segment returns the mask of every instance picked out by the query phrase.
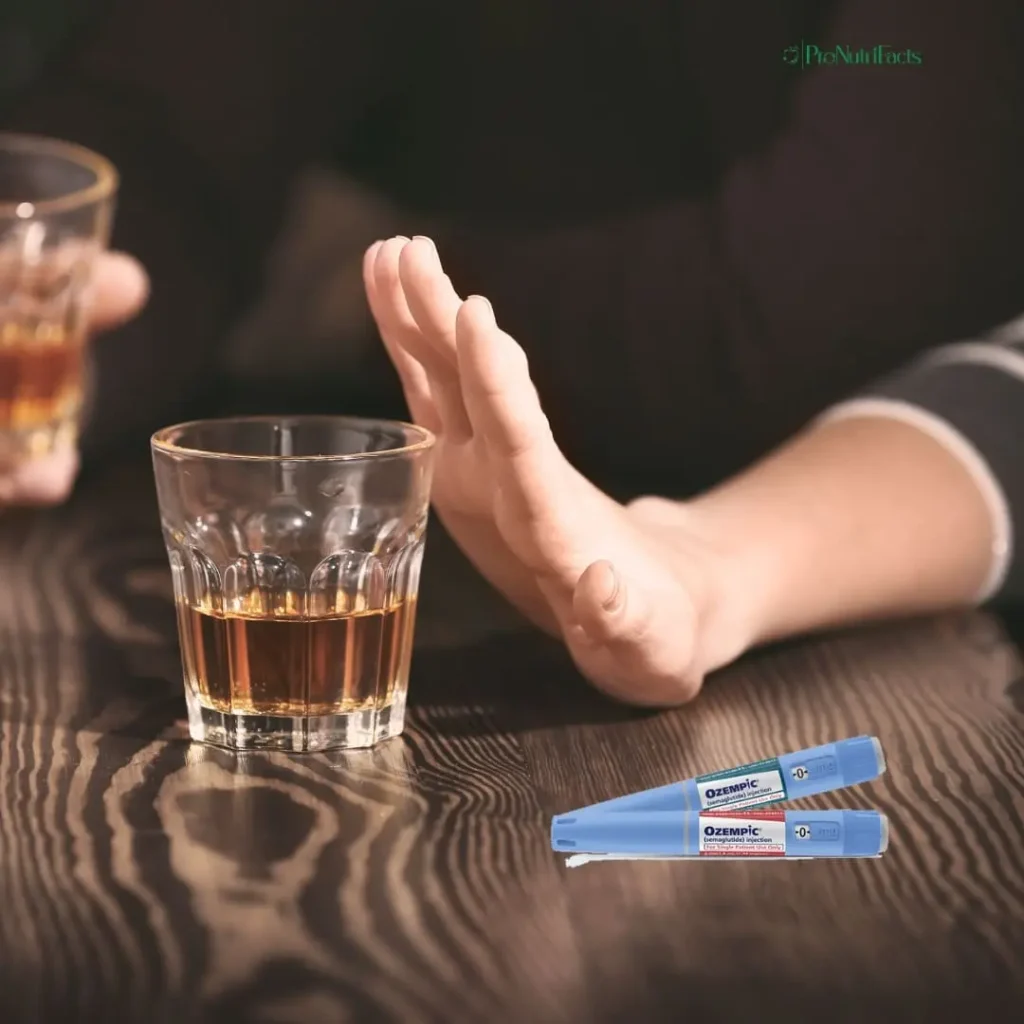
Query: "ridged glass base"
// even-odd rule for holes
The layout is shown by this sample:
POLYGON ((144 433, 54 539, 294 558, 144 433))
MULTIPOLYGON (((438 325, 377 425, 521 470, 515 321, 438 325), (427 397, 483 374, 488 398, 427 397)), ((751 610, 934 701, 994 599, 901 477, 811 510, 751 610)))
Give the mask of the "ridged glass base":
POLYGON ((400 735, 404 729, 405 695, 398 697, 389 705, 379 709, 368 709, 337 715, 298 717, 266 716, 224 713, 202 705, 194 694, 186 693, 190 733, 192 741, 238 750, 273 750, 297 753, 308 753, 332 750, 366 748, 400 735))

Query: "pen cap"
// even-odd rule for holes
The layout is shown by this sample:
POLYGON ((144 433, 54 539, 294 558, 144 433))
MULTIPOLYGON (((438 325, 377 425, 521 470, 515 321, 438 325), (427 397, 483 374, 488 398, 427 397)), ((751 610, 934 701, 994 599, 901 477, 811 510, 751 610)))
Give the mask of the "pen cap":
POLYGON ((836 753, 844 786, 848 787, 873 780, 885 772, 886 764, 881 745, 877 738, 869 736, 861 736, 840 741, 836 745, 836 753))
POLYGON ((843 855, 848 856, 875 856, 884 853, 888 846, 889 834, 888 822, 886 816, 876 811, 842 811, 843 837, 843 855))

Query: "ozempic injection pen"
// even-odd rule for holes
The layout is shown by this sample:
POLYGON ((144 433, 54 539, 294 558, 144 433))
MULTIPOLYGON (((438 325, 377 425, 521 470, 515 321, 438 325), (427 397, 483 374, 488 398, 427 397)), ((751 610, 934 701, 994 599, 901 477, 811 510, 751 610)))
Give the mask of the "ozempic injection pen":
POLYGON ((662 811, 568 815, 554 817, 551 830, 552 849, 570 856, 569 866, 589 860, 604 859, 671 858, 863 858, 880 856, 888 846, 889 831, 886 816, 874 810, 798 811, 662 811))
POLYGON ((873 736, 859 736, 704 775, 580 808, 568 813, 581 814, 615 812, 694 811, 751 808, 836 790, 871 781, 885 772, 886 764, 880 741, 873 736))

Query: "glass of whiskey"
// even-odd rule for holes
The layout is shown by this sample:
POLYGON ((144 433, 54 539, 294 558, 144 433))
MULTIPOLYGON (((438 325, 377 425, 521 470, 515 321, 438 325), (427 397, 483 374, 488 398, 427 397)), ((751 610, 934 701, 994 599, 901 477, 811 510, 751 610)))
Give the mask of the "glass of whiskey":
POLYGON ((40 137, 0 133, 0 468, 76 445, 86 376, 84 336, 91 278, 96 258, 108 243, 118 179, 115 169, 105 158, 71 143, 40 137))
POLYGON ((369 746, 402 733, 412 650, 420 570, 425 541, 435 437, 422 428, 398 422, 327 416, 225 418, 177 425, 156 432, 151 443, 161 521, 173 578, 191 739, 237 750, 261 749, 306 752, 369 746))

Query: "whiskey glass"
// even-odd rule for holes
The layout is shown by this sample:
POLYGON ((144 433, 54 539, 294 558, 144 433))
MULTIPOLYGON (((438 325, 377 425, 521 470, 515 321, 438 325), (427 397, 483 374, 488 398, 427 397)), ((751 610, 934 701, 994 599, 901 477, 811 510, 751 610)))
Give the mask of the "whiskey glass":
POLYGON ((105 158, 74 144, 42 137, 0 133, 0 469, 76 444, 86 383, 85 334, 92 276, 97 257, 108 244, 118 183, 116 170, 105 158))
POLYGON ((421 565, 425 543, 434 448, 434 435, 419 427, 399 422, 331 416, 289 417, 245 417, 199 421, 165 428, 152 436, 152 450, 160 515, 173 578, 190 734, 194 740, 238 750, 267 749, 301 752, 372 746, 403 731, 421 565))

